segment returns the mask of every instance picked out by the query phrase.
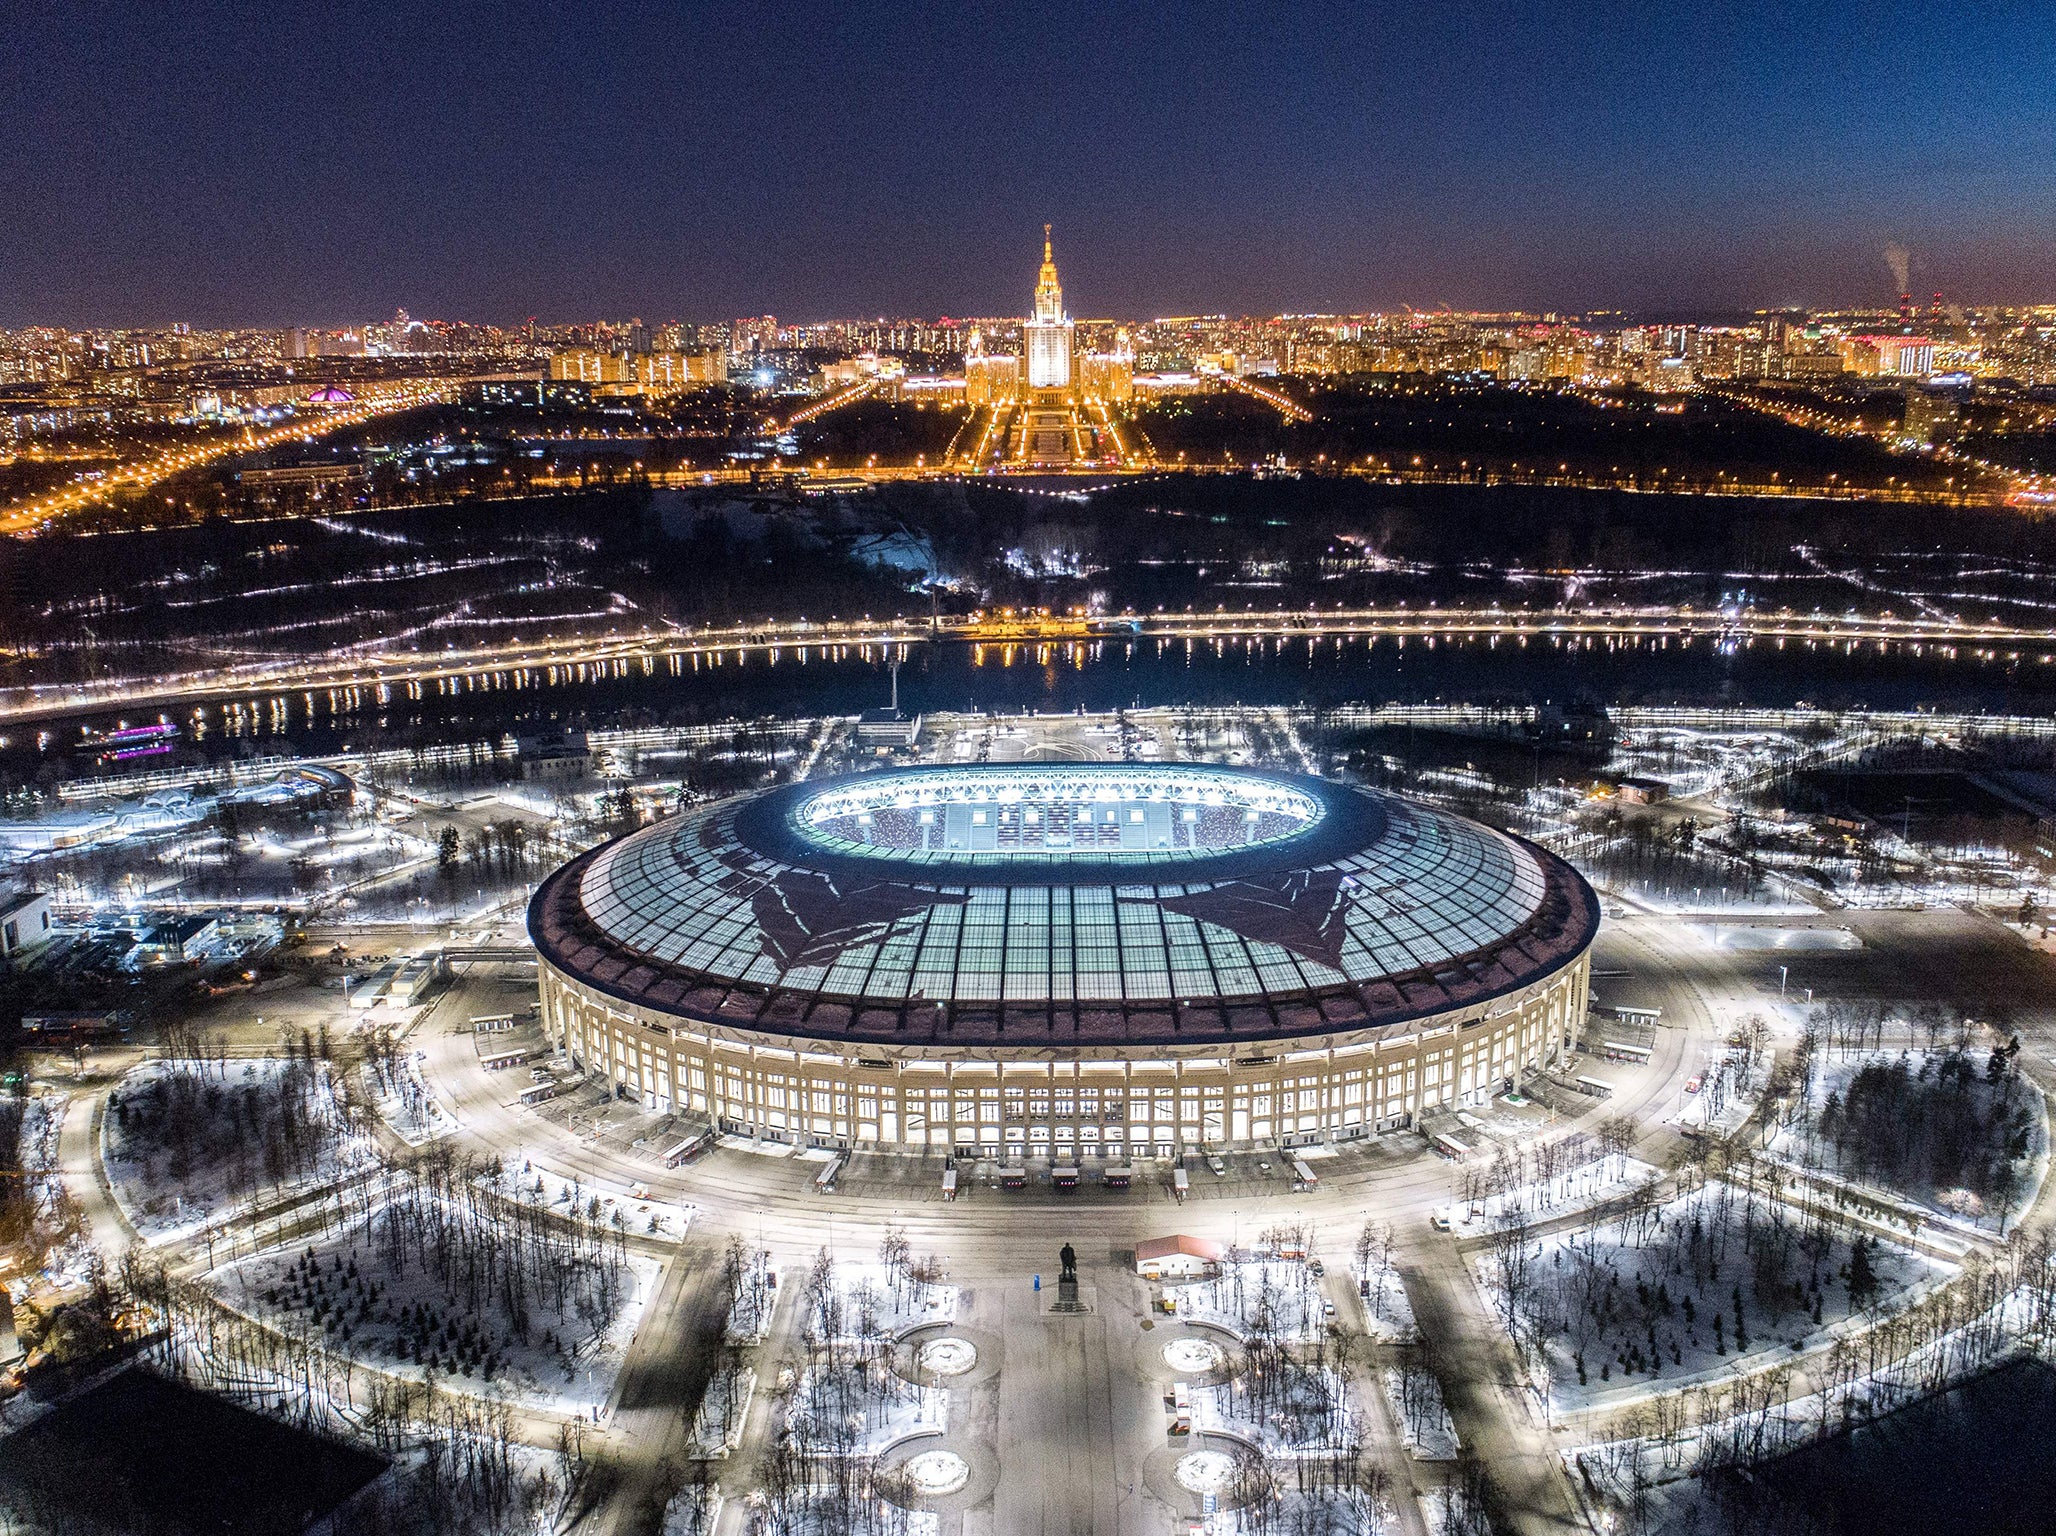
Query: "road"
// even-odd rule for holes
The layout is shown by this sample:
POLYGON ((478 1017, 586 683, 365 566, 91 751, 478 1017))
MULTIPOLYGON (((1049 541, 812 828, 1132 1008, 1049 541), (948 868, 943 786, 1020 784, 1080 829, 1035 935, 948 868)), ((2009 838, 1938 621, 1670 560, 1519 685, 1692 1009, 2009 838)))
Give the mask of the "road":
POLYGON ((589 1527, 597 1533, 640 1533, 652 1529, 672 1489, 667 1480, 681 1465, 691 1419, 716 1369, 723 1326, 719 1253, 706 1238, 687 1238, 669 1263, 621 1370, 606 1410, 609 1425, 600 1452, 619 1480, 589 1527))
POLYGON ((1734 612, 1656 605, 1535 609, 1394 607, 1128 615, 1117 618, 934 625, 927 617, 827 623, 792 621, 688 630, 672 626, 530 639, 482 648, 365 652, 230 664, 53 689, 12 689, 0 694, 0 720, 22 723, 119 708, 165 707, 303 691, 384 688, 427 691, 514 682, 556 684, 595 671, 689 669, 719 657, 901 648, 930 643, 1038 645, 1103 640, 1242 641, 1300 645, 1331 637, 1566 639, 1717 639, 1861 646, 1898 643, 1954 648, 1999 656, 2056 649, 2056 626, 1943 617, 1812 613, 1751 609, 1734 612))
POLYGON ((247 429, 167 448, 93 479, 81 478, 50 491, 0 507, 0 536, 34 532, 55 518, 109 501, 116 495, 145 490, 175 476, 247 453, 259 452, 293 441, 310 443, 333 432, 363 424, 384 415, 445 399, 450 387, 432 380, 409 381, 348 405, 333 407, 263 430, 247 429))
MULTIPOLYGON (((1392 1220, 1402 1233, 1408 1291, 1445 1372, 1445 1393, 1460 1430, 1485 1456, 1489 1494, 1507 1532, 1560 1532, 1576 1519, 1576 1500, 1548 1431, 1533 1422, 1526 1395, 1509 1389, 1513 1361, 1453 1242, 1428 1232, 1425 1212, 1450 1200, 1452 1170, 1406 1137, 1323 1161, 1319 1192, 1292 1194, 1279 1167, 1266 1174, 1244 1155, 1227 1181, 1207 1175, 1181 1208, 1161 1182, 1118 1193, 1003 1192, 970 1179, 954 1205, 937 1198, 939 1161, 893 1156, 857 1156, 832 1197, 810 1193, 815 1162, 723 1150, 682 1171, 656 1166, 656 1125, 638 1150, 631 1134, 644 1124, 624 1105, 597 1104, 575 1117, 581 1136, 514 1102, 526 1074, 480 1072, 469 1016, 502 1010, 507 991, 527 983, 483 974, 460 982, 419 1029, 415 1041, 467 1144, 515 1151, 547 1170, 695 1204, 694 1237, 704 1253, 732 1232, 768 1249, 780 1265, 799 1272, 821 1247, 863 1256, 888 1225, 905 1230, 916 1251, 940 1254, 954 1283, 1005 1297, 998 1325, 1007 1366, 1000 1378, 998 1440, 1006 1449, 990 1509, 992 1536, 1165 1530, 1170 1500, 1150 1493, 1151 1454, 1162 1448, 1162 1412, 1152 1404, 1144 1370, 1109 1369, 1143 1325, 1143 1292, 1127 1257, 1138 1239, 1174 1231, 1245 1245, 1274 1225, 1307 1225, 1335 1275, 1344 1275, 1357 1228, 1370 1215, 1392 1220), (1053 1250, 1065 1239, 1077 1246, 1096 1310, 1085 1318, 1049 1318, 1038 1311, 1026 1278, 1053 1270, 1053 1250), (1131 1488, 1146 1524, 1105 1497, 1131 1488), (595 1139, 589 1128, 603 1117, 623 1123, 595 1139)), ((1675 1022, 1650 1069, 1620 1069, 1621 1094, 1591 1113, 1626 1113, 1644 1121, 1644 1156, 1676 1148, 1676 1135, 1654 1123, 1679 1100, 1679 1083, 1751 989, 1735 983, 1706 996, 1695 970, 1726 976, 1719 963, 1697 967, 1664 926, 1633 918, 1611 926, 1596 959, 1600 971, 1633 970, 1634 1002, 1654 1001, 1675 1022)), ((704 1296, 687 1299, 669 1278, 643 1334, 685 1341, 719 1327, 704 1296)), ((639 1427, 621 1452, 625 1463, 653 1469, 673 1442, 639 1427)), ((635 1381, 669 1352, 639 1335, 623 1403, 643 1395, 635 1381)), ((618 1522, 640 1518, 627 1486, 609 1510, 618 1522)), ((1407 1488, 1437 1480, 1430 1474, 1402 1481, 1407 1488)))
MULTIPOLYGON (((638 1233, 633 1246, 667 1265, 588 1449, 606 1473, 580 1528, 629 1536, 654 1530, 654 1507, 681 1465, 686 1426, 712 1372, 720 1326, 719 1253, 732 1233, 768 1250, 793 1289, 820 1248, 867 1259, 888 1227, 904 1230, 915 1254, 936 1254, 965 1297, 961 1322, 992 1372, 952 1404, 944 1440, 981 1467, 966 1502, 948 1508, 944 1536, 1161 1536, 1189 1511, 1167 1472, 1182 1448, 1168 1438, 1158 1397, 1171 1381, 1130 1254, 1138 1239, 1178 1232, 1244 1245, 1279 1225, 1309 1227, 1346 1319, 1359 1316, 1345 1275, 1358 1228, 1368 1217, 1392 1222, 1399 1236, 1399 1267, 1459 1432, 1484 1461, 1487 1496, 1502 1532, 1557 1536, 1583 1519, 1561 1455, 1609 1422, 1610 1407, 1547 1426, 1465 1261, 1470 1245, 1430 1231, 1425 1214, 1451 1200, 1453 1169, 1398 1136, 1321 1159, 1318 1190, 1297 1193, 1256 1153, 1234 1155, 1225 1179, 1199 1169, 1191 1198, 1180 1206, 1156 1174, 1127 1191, 1001 1191, 971 1173, 956 1203, 941 1202, 936 1160, 859 1153, 832 1196, 812 1192, 816 1162, 726 1148, 677 1171, 658 1164, 657 1122, 593 1096, 571 1125, 515 1101, 527 1073, 481 1071, 470 1016, 523 1010, 534 994, 531 968, 474 966, 415 1024, 411 1040, 466 1152, 518 1157, 626 1200, 639 1183, 657 1200, 691 1203, 696 1213, 684 1242, 638 1233), (1032 1276, 1052 1277, 1061 1242, 1077 1247, 1090 1313, 1052 1318, 1039 1307, 1032 1276)), ((1638 1124, 1637 1155, 1663 1165, 1682 1149, 1663 1119, 1681 1102, 1680 1083, 1745 1013, 1778 1014, 1778 968, 1825 996, 1937 997, 2010 1014, 2029 1033, 2029 1070, 2056 1089, 2049 999, 2056 998, 2056 964, 1986 917, 1952 913, 1837 915, 1865 948, 1732 951, 1676 919, 1632 916, 1609 923, 1595 952, 1595 994, 1605 1002, 1661 1007, 1665 1024, 1650 1066, 1608 1065, 1618 1091, 1587 1116, 1628 1115, 1638 1124)), ((104 1082, 74 1091, 58 1142, 66 1180, 102 1250, 119 1253, 130 1238, 99 1171, 94 1121, 104 1082)), ((1423 1536, 1412 1494, 1445 1474, 1405 1460, 1373 1370, 1358 1385, 1375 1427, 1368 1455, 1392 1477, 1402 1531, 1423 1536)), ((774 1407, 760 1391, 743 1447, 721 1474, 731 1496, 747 1491, 774 1407)), ((760 1355, 768 1375, 793 1343, 789 1302, 760 1355)), ((523 1415, 522 1438, 554 1445, 560 1420, 523 1415)), ((1478 1112, 1534 1131, 1539 1115, 1495 1106, 1478 1112)), ((2032 1219, 2050 1214, 2046 1188, 2032 1219)), ((736 1502, 725 1531, 741 1531, 736 1502)))

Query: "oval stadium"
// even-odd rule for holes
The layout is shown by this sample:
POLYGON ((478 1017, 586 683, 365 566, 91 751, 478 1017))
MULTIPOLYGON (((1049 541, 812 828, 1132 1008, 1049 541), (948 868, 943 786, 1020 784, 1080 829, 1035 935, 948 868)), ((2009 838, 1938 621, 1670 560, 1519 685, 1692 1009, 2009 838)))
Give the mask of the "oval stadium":
POLYGON ((804 782, 693 809, 575 858, 542 884, 530 906, 547 1034, 583 1071, 610 1079, 618 1096, 731 1133, 807 1146, 944 1149, 981 1155, 1128 1158, 1238 1145, 1329 1143, 1416 1124, 1422 1115, 1478 1103, 1570 1049, 1583 1019, 1598 905, 1590 886, 1562 860, 1521 839, 1398 796, 1269 772, 1194 764, 1058 764, 904 768, 804 782))

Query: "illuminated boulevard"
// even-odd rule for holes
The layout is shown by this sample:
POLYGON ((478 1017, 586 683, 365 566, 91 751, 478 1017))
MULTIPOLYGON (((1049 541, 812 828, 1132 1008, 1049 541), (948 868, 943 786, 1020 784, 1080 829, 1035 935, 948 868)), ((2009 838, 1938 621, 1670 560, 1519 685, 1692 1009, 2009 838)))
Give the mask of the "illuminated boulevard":
POLYGON ((249 427, 162 451, 109 472, 78 478, 55 490, 0 507, 0 534, 19 535, 35 532, 53 520, 111 502, 115 497, 142 492, 176 477, 247 454, 259 453, 295 442, 309 444, 335 432, 449 398, 455 381, 423 380, 379 392, 357 401, 323 408, 322 413, 310 419, 296 417, 278 425, 263 428, 249 427))

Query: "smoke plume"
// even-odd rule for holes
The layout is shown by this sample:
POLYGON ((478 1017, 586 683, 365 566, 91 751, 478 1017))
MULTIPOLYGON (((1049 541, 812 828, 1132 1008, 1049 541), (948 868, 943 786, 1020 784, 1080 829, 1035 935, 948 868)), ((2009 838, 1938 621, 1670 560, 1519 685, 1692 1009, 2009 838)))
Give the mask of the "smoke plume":
POLYGON ((1907 247, 1895 242, 1887 244, 1882 254, 1893 274, 1896 292, 1902 294, 1910 292, 1910 268, 1911 252, 1907 247))

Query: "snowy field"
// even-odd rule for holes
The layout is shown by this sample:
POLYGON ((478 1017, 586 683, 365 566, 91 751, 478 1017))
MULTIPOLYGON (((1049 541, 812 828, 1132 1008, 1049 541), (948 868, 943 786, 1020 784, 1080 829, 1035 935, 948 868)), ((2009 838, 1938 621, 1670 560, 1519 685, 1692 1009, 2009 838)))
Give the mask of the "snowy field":
POLYGON ((326 1062, 269 1058, 208 1063, 151 1061, 130 1072, 111 1096, 103 1124, 102 1154, 113 1196, 128 1221, 148 1244, 178 1241, 260 1205, 334 1184, 377 1163, 371 1139, 349 1127, 336 1080, 326 1062))
POLYGON ((578 1256, 536 1250, 517 1257, 513 1234, 497 1253, 466 1236, 453 1211, 430 1214, 448 1223, 448 1240, 426 1232, 420 1242, 397 1243, 381 1225, 392 1214, 386 1211, 335 1235, 257 1255, 216 1272, 216 1286, 229 1303, 277 1325, 304 1327, 325 1344, 395 1375, 424 1380, 431 1373, 456 1389, 487 1392, 551 1411, 587 1411, 605 1403, 662 1266, 638 1255, 578 1256))
POLYGON ((1538 1343, 1553 1399, 1565 1407, 1582 1407, 1635 1385, 1666 1386, 1803 1349, 1854 1316, 1889 1311, 1914 1288, 1952 1273, 1952 1268, 1877 1239, 1863 1238, 1860 1258, 1848 1232, 1744 1188, 1716 1181, 1667 1204, 1596 1226, 1522 1242, 1504 1241, 1474 1260, 1481 1283, 1502 1318, 1514 1317, 1516 1337, 1538 1343))

